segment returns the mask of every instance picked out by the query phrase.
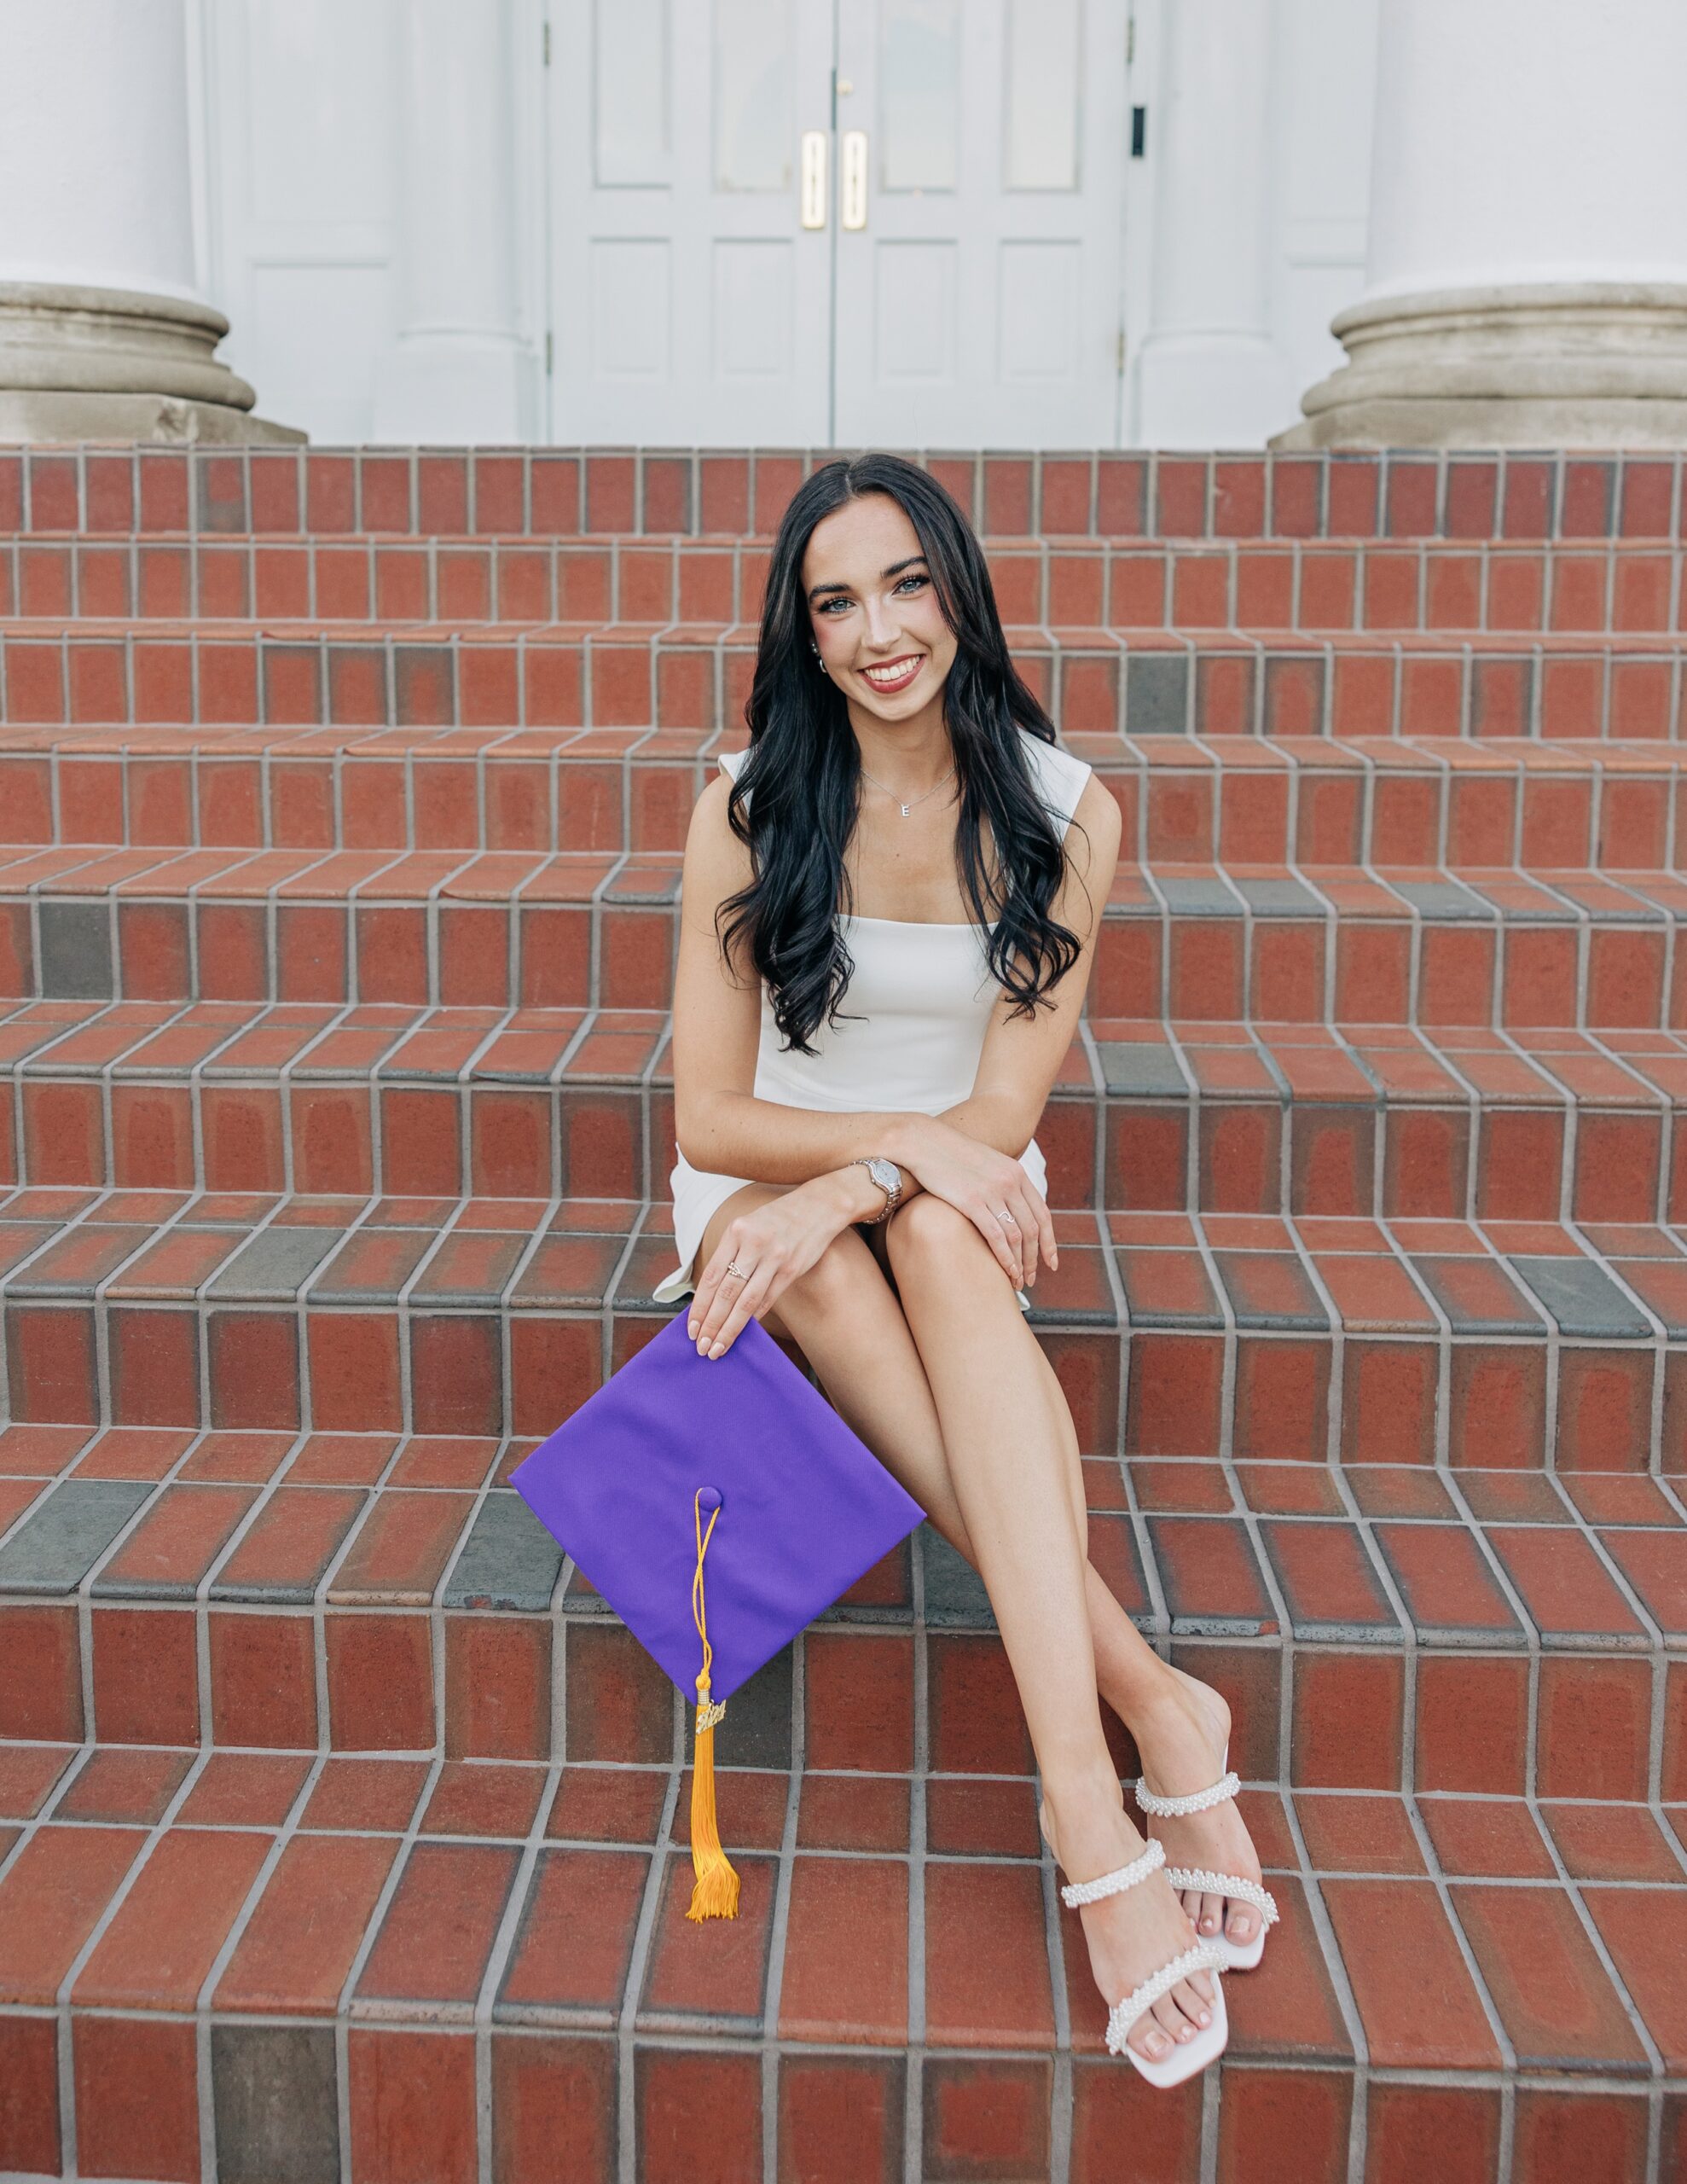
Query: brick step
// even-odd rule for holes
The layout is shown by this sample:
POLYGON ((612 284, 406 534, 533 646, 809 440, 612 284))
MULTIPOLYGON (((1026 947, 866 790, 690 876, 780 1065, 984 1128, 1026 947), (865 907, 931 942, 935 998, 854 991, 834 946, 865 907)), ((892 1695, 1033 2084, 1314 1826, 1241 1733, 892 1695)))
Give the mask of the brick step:
MULTIPOLYGON (((58 1000, 20 1003, 0 1016, 0 1182, 147 1191, 457 1197, 664 1199, 675 1156, 667 1014, 660 1011, 414 1009, 399 1006, 58 1000)), ((1098 1018, 1083 1024, 1037 1130, 1055 1208, 1350 1217, 1632 1223, 1687 1218, 1687 1040, 1673 1034, 1472 1031, 1146 1023, 1098 1018)))
MULTIPOLYGON (((716 771, 715 750, 744 748, 741 729, 716 741, 706 731, 185 728, 142 724, 123 727, 10 727, 0 732, 0 845, 558 851, 678 855, 696 795, 716 771)), ((1150 863, 1426 866, 1657 871, 1674 867, 1687 775, 1687 743, 1556 738, 1106 735, 1073 735, 1068 745, 1097 770, 1122 807, 1125 854, 1150 863)))
MULTIPOLYGON (((1055 1215, 1062 1263, 1035 1278, 1030 1317, 1064 1385, 1082 1447, 1159 1457, 1223 1453, 1240 1460, 1475 1464, 1679 1476, 1687 1467, 1687 1244, 1676 1229, 1649 1225, 1358 1219, 1065 1211, 1055 1215)), ((313 1196, 35 1188, 0 1199, 5 1359, 11 1418, 29 1424, 538 1436, 548 1432, 666 1316, 650 1293, 675 1265, 670 1207, 604 1199, 313 1196)))
MULTIPOLYGON (((672 997, 681 859, 581 852, 125 847, 64 844, 0 851, 0 995, 19 998, 235 999, 486 1008, 666 1009, 672 997)), ((1088 1002, 1095 1014, 1140 1019, 1618 1029, 1660 1032, 1687 1026, 1687 954, 1675 945, 1687 887, 1673 872, 1519 871, 1516 869, 1122 863, 1097 943, 1088 1002)))
POLYGON ((896 2184, 994 2173, 1111 2184, 1128 2146, 1139 2176, 1294 2177, 1301 2184, 1408 2175, 1560 2184, 1568 2153, 1598 2184, 1639 2184, 1678 2164, 1687 2052, 1677 1972, 1687 1936, 1680 1811, 1615 1802, 1244 1790, 1242 1801, 1282 1915, 1260 1972, 1226 1979, 1230 2047, 1220 2069, 1159 2095, 1105 2051, 1080 1925, 1058 1908, 1027 1782, 942 1771, 846 1774, 811 1750, 806 1766, 722 1774, 738 1816, 726 1830, 744 1885, 738 1926, 690 1926, 684 1780, 679 1766, 553 1766, 37 1745, 12 1747, 0 1896, 0 2053, 8 2066, 0 2153, 9 2171, 158 2177, 629 2177, 651 2184, 778 2175, 810 2184, 896 2184))
MULTIPOLYGON (((13 726, 168 724, 565 729, 659 727, 690 740, 741 723, 758 636, 754 624, 559 622, 360 624, 55 621, 9 623, 0 651, 0 719, 13 726)), ((1065 736, 1169 734, 1683 739, 1687 695, 1678 640, 1671 636, 1348 631, 1333 635, 1008 625, 1006 634, 1020 670, 1065 736)))
MULTIPOLYGON (((533 1440, 447 1433, 12 1425, 0 1433, 0 1737, 349 1751, 442 1751, 447 1757, 670 1765, 684 1758, 679 1694, 503 1482, 533 1440)), ((1687 1511, 1680 1474, 1145 1457, 1086 1459, 1092 1560, 1136 1624, 1225 1690, 1238 1714, 1232 1754, 1244 1776, 1308 1786, 1676 1800, 1687 1796, 1687 1511)), ((977 1575, 927 1528, 877 1567, 733 1699, 723 1763, 787 1766, 797 1749, 840 1769, 906 1769, 917 1729, 916 1670, 938 1769, 1024 1775, 1033 1764, 1006 1659, 977 1575)), ((1130 1765, 1129 1738, 1113 1722, 1121 1767, 1130 1765)))
MULTIPOLYGON (((401 542, 384 534, 279 540, 259 536, 121 539, 0 537, 0 617, 112 619, 417 624, 757 622, 772 541, 768 536, 436 537, 401 542)), ((1007 537, 984 540, 1000 613, 1009 624, 1181 630, 1640 634, 1678 631, 1687 624, 1687 581, 1679 546, 1663 541, 1541 543, 1379 540, 1184 542, 1007 537)))
MULTIPOLYGON (((115 537, 161 534, 566 536, 583 532, 769 534, 803 477, 828 457, 826 451, 564 449, 449 450, 389 449, 117 450, 93 445, 0 451, 0 531, 115 537)), ((1049 454, 920 454, 983 533, 1226 539, 1324 537, 1531 541, 1687 537, 1679 453, 1632 451, 1423 451, 1395 450, 1272 454, 1217 451, 1049 454)))

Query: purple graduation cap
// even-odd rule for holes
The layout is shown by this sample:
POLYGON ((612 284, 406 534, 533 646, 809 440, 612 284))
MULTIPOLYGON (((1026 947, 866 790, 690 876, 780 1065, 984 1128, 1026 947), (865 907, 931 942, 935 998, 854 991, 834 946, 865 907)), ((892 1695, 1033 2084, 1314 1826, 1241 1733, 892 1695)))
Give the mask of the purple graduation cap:
POLYGON ((510 1484, 661 1667, 698 1704, 692 1801, 693 1919, 736 1915, 739 1880, 720 1847, 714 1809, 713 1729, 733 1693, 920 1523, 924 1512, 753 1317, 720 1358, 704 1359, 687 1335, 682 1310, 510 1473, 510 1484))

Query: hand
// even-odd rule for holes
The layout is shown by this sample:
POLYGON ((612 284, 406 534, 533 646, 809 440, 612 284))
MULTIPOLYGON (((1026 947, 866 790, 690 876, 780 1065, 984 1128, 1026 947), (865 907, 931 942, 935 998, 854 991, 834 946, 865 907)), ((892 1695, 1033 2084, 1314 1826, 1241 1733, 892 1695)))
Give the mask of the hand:
POLYGON ((687 1330, 705 1357, 724 1354, 749 1318, 760 1316, 792 1281, 810 1269, 850 1220, 834 1187, 828 1188, 826 1179, 816 1179, 763 1202, 729 1222, 710 1259, 698 1280, 687 1306, 687 1330), (726 1273, 729 1264, 736 1263, 746 1278, 726 1273))
POLYGON ((1058 1248, 1047 1204, 1018 1160, 934 1117, 923 1125, 916 1146, 901 1164, 912 1169, 923 1189, 943 1199, 971 1218, 1006 1272, 1019 1288, 1035 1284, 1040 1248, 1051 1268, 1058 1268, 1058 1248), (999 1217, 1003 1208, 1012 1217, 1012 1226, 999 1217))

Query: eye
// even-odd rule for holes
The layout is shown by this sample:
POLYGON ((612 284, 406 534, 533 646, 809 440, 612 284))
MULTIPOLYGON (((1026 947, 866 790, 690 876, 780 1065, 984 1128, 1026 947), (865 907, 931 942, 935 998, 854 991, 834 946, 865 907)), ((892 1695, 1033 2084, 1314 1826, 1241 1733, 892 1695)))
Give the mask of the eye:
POLYGON ((829 615, 834 608, 846 606, 849 603, 847 599, 840 595, 833 595, 822 602, 817 611, 823 615, 829 615))
POLYGON ((923 588, 930 582, 930 578, 923 573, 915 572, 905 576, 897 585, 896 590, 901 592, 906 586, 912 584, 917 588, 923 588))

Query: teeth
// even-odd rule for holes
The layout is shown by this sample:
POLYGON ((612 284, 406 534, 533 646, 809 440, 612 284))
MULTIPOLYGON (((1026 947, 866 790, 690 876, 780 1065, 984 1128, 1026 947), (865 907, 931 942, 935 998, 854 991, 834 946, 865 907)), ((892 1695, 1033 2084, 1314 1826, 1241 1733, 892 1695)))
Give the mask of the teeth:
POLYGON ((862 671, 868 680, 894 682, 902 680, 918 666, 918 661, 906 660, 888 667, 869 668, 862 671))

